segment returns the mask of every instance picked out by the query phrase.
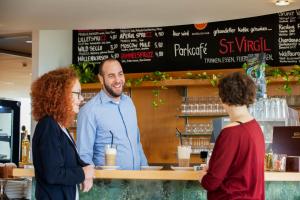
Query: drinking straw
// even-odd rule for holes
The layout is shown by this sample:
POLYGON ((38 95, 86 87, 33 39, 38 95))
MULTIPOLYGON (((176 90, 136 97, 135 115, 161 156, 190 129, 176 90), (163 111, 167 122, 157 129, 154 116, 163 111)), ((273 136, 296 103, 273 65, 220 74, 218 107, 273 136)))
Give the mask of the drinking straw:
POLYGON ((175 129, 178 131, 180 139, 180 145, 182 145, 182 134, 178 129, 178 128, 175 129))
POLYGON ((111 130, 109 131, 112 136, 111 143, 111 147, 112 149, 113 141, 114 137, 112 131, 111 130))

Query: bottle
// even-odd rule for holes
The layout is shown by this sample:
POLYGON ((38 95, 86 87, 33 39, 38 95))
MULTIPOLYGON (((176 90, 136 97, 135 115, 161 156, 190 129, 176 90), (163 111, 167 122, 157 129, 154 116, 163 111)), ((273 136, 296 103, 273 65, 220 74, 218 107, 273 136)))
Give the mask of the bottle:
POLYGON ((30 143, 27 136, 28 134, 27 130, 23 131, 25 132, 25 135, 22 141, 21 146, 22 151, 21 160, 23 164, 28 164, 29 162, 29 155, 30 147, 30 143))

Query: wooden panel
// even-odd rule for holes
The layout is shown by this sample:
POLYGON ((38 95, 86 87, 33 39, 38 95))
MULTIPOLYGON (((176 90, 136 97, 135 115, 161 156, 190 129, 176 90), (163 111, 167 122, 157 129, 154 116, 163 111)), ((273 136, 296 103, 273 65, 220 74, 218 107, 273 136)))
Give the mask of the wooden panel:
POLYGON ((178 113, 178 109, 181 103, 181 88, 170 88, 166 90, 161 90, 160 92, 161 98, 167 102, 163 105, 161 105, 157 108, 155 108, 151 105, 153 98, 152 89, 146 88, 136 88, 131 90, 131 94, 137 110, 138 119, 141 135, 141 139, 145 153, 150 163, 177 163, 176 154, 176 149, 179 142, 178 138, 176 136, 176 126, 183 126, 182 120, 177 125, 176 116, 178 113))

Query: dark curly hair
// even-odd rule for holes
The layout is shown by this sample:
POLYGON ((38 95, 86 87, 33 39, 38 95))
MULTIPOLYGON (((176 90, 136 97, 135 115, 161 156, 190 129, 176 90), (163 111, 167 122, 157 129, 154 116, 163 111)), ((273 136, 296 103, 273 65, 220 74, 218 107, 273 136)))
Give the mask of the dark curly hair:
POLYGON ((248 76, 239 72, 235 72, 228 75, 221 79, 218 85, 219 91, 219 95, 223 103, 230 105, 240 106, 244 105, 247 105, 247 107, 254 102, 256 95, 256 86, 253 80, 248 76))
POLYGON ((75 71, 70 68, 59 68, 43 75, 33 82, 31 88, 32 110, 32 114, 35 120, 38 121, 46 116, 51 116, 59 123, 64 127, 68 127, 72 122, 74 120, 75 114, 72 107, 72 88, 75 82, 78 78, 75 71))

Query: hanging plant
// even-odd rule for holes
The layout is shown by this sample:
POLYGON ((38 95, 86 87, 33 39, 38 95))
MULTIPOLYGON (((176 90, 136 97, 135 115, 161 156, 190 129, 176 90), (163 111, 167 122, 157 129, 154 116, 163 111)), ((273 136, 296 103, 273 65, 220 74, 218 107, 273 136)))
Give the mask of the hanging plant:
MULTIPOLYGON (((282 88, 287 94, 291 95, 292 91, 292 87, 290 85, 290 81, 291 79, 296 80, 299 85, 300 83, 300 67, 299 65, 295 65, 292 69, 288 70, 283 70, 279 68, 272 68, 270 67, 266 68, 266 77, 282 78, 284 81, 282 88)), ((269 78, 267 83, 271 82, 270 81, 269 78)))
POLYGON ((193 79, 208 80, 211 84, 213 87, 217 86, 218 83, 220 78, 222 78, 222 74, 217 74, 219 75, 213 74, 207 74, 207 72, 197 73, 199 74, 194 74, 191 72, 187 72, 185 78, 189 79, 193 79))
MULTIPOLYGON (((139 86, 145 81, 151 81, 155 83, 155 87, 152 91, 153 97, 153 99, 151 103, 154 108, 157 108, 165 103, 165 100, 161 98, 160 94, 161 90, 165 90, 168 89, 164 84, 163 86, 163 81, 168 80, 173 80, 174 78, 169 75, 169 74, 165 72, 155 71, 150 74, 144 75, 145 76, 139 78, 129 79, 126 82, 126 86, 129 87, 135 86, 139 86)), ((223 76, 220 74, 217 75, 213 74, 207 74, 206 72, 195 74, 191 72, 187 72, 185 76, 177 79, 192 79, 209 80, 209 81, 213 87, 217 86, 219 79, 223 76)))
POLYGON ((93 83, 97 82, 96 69, 97 71, 95 63, 85 62, 81 62, 83 63, 76 64, 72 64, 71 67, 75 70, 78 75, 80 79, 80 83, 93 83))
MULTIPOLYGON (((271 78, 278 78, 284 80, 284 82, 281 88, 282 89, 289 95, 291 95, 292 91, 292 88, 290 84, 291 79, 296 80, 299 85, 300 83, 300 67, 299 65, 295 65, 292 69, 288 70, 283 70, 277 67, 270 67, 269 65, 265 64, 265 70, 266 82, 268 85, 271 81, 270 77, 271 78)), ((245 62, 242 66, 242 68, 246 71, 248 67, 248 64, 246 63, 245 62)))
POLYGON ((169 89, 161 83, 164 81, 173 79, 171 78, 169 74, 165 72, 156 71, 149 74, 143 76, 143 77, 132 79, 128 79, 126 82, 126 86, 128 87, 137 86, 141 85, 143 81, 151 81, 155 83, 155 86, 153 90, 152 89, 153 98, 151 103, 154 108, 158 108, 160 104, 161 105, 165 103, 165 101, 161 98, 160 93, 161 90, 169 89))

